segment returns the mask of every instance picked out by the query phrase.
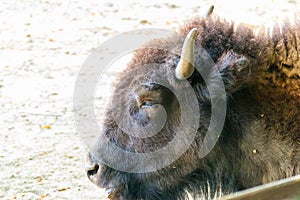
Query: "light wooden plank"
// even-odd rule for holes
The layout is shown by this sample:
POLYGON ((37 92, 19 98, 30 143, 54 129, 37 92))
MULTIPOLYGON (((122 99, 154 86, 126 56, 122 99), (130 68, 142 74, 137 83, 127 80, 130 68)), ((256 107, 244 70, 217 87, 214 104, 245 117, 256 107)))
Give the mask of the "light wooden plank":
POLYGON ((298 175, 289 178, 273 182, 252 188, 243 191, 237 192, 223 197, 219 200, 274 200, 281 200, 285 199, 300 200, 300 175, 298 175))

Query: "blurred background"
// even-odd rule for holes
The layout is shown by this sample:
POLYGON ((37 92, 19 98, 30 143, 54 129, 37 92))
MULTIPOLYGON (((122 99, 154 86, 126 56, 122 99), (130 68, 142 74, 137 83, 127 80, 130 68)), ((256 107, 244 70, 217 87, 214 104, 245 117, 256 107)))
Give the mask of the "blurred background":
MULTIPOLYGON (((157 0, 147 1, 110 1, 106 0, 98 1, 89 0, 83 1, 34 0, 2 0, 0 8, 0 106, 1 112, 0 119, 0 199, 10 200, 15 199, 29 200, 40 199, 105 199, 104 191, 96 187, 88 180, 84 171, 84 157, 86 150, 77 133, 73 113, 73 90, 77 75, 81 66, 89 54, 103 42, 117 34, 139 28, 162 28, 175 30, 187 20, 195 16, 203 14, 210 5, 215 5, 214 14, 227 19, 251 24, 255 26, 263 25, 268 26, 281 21, 287 17, 293 17, 300 5, 300 1, 294 0, 268 0, 236 1, 232 0, 220 1, 198 0, 200 1, 161 1, 157 0)), ((100 109, 104 109, 104 103, 100 105, 100 109)), ((105 96, 101 99, 105 103, 105 96)))

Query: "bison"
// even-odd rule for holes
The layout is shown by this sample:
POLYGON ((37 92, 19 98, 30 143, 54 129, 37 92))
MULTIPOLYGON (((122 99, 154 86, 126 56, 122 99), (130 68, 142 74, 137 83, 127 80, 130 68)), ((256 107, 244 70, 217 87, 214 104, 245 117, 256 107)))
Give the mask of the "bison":
MULTIPOLYGON (((235 23, 210 14, 206 17, 197 17, 187 22, 179 31, 180 36, 154 40, 137 50, 126 68, 119 76, 119 82, 115 87, 112 104, 106 110, 103 132, 87 156, 86 169, 89 179, 98 186, 106 189, 109 199, 141 199, 145 200, 164 199, 186 199, 190 197, 197 199, 209 199, 290 176, 300 174, 300 44, 300 21, 296 19, 293 23, 286 21, 282 26, 277 25, 270 31, 264 28, 255 31, 248 25, 235 23), (163 149, 178 133, 182 111, 178 98, 171 89, 157 83, 155 77, 163 77, 167 84, 178 90, 186 91, 186 81, 196 94, 197 103, 191 109, 200 113, 200 120, 192 122, 197 125, 196 134, 191 143, 179 157, 166 166, 154 170, 137 173, 125 170, 120 170, 108 165, 101 157, 102 144, 105 139, 109 140, 110 144, 131 153, 147 153, 163 149), (213 86, 218 77, 222 80, 226 93, 226 117, 219 137, 213 149, 205 156, 201 156, 201 148, 210 123, 212 106, 211 100, 212 94, 208 87, 208 83, 213 86), (120 127, 113 113, 122 113, 122 117, 127 118, 128 127, 138 131, 135 127, 148 127, 156 123, 163 122, 157 134, 141 137, 137 134, 129 134, 120 127), (203 60, 208 54, 215 64, 207 67, 203 60), (200 70, 195 70, 196 65, 207 72, 206 82, 200 70), (168 116, 164 119, 159 118, 164 112, 168 116), (206 55, 201 49, 206 49, 206 55)), ((112 155, 123 166, 128 160, 121 155, 112 155)), ((153 163, 143 163, 146 168, 153 163)), ((192 119, 185 115, 187 121, 192 119)), ((169 152, 170 156, 175 152, 169 152)), ((189 134, 187 129, 185 134, 189 134)))

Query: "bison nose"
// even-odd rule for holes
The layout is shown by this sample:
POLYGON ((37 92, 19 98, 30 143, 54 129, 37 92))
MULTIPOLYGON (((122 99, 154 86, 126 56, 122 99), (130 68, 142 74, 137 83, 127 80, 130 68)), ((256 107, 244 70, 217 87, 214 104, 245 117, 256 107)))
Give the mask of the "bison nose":
POLYGON ((89 178, 94 184, 96 180, 96 176, 98 172, 100 167, 99 164, 94 161, 90 153, 88 153, 86 157, 85 164, 85 170, 87 173, 88 178, 89 178))

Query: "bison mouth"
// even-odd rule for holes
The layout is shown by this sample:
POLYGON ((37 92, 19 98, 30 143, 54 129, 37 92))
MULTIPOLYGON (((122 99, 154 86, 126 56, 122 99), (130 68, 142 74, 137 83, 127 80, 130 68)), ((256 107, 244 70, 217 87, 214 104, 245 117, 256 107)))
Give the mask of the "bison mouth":
POLYGON ((105 191, 105 196, 108 198, 112 199, 113 197, 114 195, 115 197, 116 191, 115 193, 116 189, 114 188, 106 188, 105 191))

